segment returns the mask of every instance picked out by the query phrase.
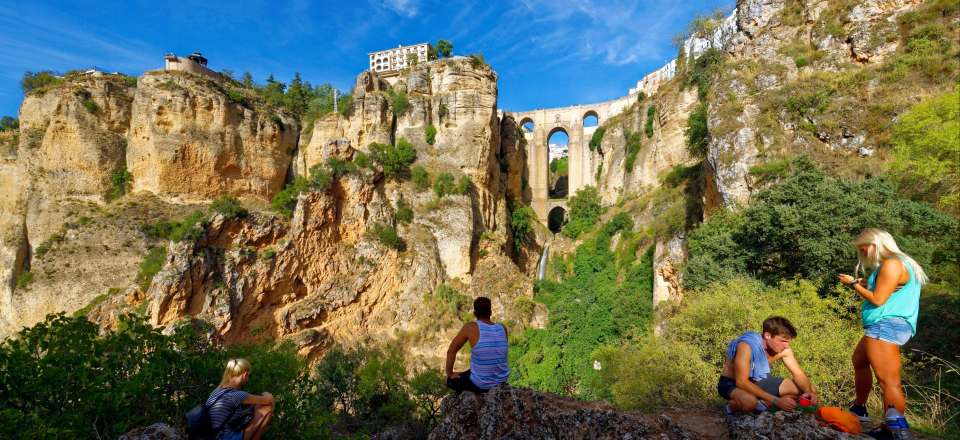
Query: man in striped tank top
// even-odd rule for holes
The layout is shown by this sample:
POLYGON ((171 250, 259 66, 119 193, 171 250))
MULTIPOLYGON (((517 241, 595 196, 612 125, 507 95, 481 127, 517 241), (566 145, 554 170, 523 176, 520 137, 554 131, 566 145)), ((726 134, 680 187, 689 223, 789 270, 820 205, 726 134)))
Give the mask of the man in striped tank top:
POLYGON ((510 373, 508 365, 508 336, 504 325, 491 322, 491 300, 485 297, 477 297, 474 302, 474 314, 477 319, 466 324, 452 341, 447 351, 445 371, 446 375, 446 385, 457 392, 468 391, 483 393, 495 386, 507 381, 510 373), (471 345, 470 369, 463 372, 454 372, 453 368, 457 353, 468 340, 471 345))

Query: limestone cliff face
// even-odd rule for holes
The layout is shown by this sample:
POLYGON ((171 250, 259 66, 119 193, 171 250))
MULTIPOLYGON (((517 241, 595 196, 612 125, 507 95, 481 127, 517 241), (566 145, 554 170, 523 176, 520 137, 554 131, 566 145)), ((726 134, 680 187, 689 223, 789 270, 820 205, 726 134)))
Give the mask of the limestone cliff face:
POLYGON ((299 128, 295 119, 270 109, 232 102, 212 80, 182 72, 148 72, 139 81, 134 101, 129 143, 126 155, 127 165, 133 177, 133 190, 150 192, 165 197, 196 201, 212 199, 224 194, 268 200, 282 189, 297 141, 299 128))
POLYGON ((788 9, 782 0, 740 0, 736 14, 737 30, 721 48, 729 56, 717 78, 709 100, 708 122, 711 135, 707 156, 713 183, 724 206, 745 205, 758 186, 749 173, 750 168, 785 151, 802 151, 808 153, 827 149, 832 156, 871 156, 876 148, 877 139, 871 139, 861 117, 864 95, 836 97, 849 101, 850 115, 840 118, 840 123, 820 124, 816 117, 808 115, 803 128, 786 115, 784 105, 771 105, 777 95, 795 93, 787 89, 790 85, 807 80, 818 72, 836 72, 844 69, 861 68, 877 65, 898 48, 896 17, 922 3, 916 0, 865 1, 849 7, 829 1, 801 2, 788 9), (814 130, 814 137, 802 136, 803 130, 814 130))

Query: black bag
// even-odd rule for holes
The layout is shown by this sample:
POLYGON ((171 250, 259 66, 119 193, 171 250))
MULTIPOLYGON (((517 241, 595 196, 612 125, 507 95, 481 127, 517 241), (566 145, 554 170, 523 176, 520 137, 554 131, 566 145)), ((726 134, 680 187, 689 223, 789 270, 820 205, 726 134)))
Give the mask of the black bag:
MULTIPOLYGON (((209 415, 209 408, 204 401, 187 412, 185 416, 186 422, 186 431, 189 440, 209 440, 215 438, 216 432, 211 425, 209 415)), ((225 389, 214 401, 211 406, 216 404, 223 396, 229 393, 229 389, 225 389)))
POLYGON ((242 431, 253 419, 255 408, 251 405, 247 406, 241 406, 239 410, 235 408, 226 421, 224 426, 232 431, 242 431))

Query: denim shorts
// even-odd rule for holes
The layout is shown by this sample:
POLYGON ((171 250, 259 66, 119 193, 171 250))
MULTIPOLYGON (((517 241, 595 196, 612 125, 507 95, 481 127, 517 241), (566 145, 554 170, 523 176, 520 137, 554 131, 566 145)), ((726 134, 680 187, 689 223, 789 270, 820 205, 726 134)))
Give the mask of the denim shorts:
POLYGON ((912 328, 906 320, 898 317, 885 318, 875 323, 864 328, 864 336, 880 340, 900 346, 904 345, 913 336, 912 328))

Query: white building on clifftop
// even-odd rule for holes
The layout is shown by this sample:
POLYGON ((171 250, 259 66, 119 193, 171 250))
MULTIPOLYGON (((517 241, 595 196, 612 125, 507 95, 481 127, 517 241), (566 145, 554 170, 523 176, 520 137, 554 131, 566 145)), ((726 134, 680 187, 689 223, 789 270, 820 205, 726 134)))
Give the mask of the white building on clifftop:
POLYGON ((180 57, 172 53, 168 53, 164 56, 165 62, 164 71, 183 71, 215 78, 219 78, 220 75, 207 67, 207 59, 198 51, 184 57, 180 57))
POLYGON ((422 63, 428 61, 428 54, 430 45, 426 42, 409 46, 403 46, 401 45, 396 48, 369 53, 369 70, 378 73, 395 72, 411 66, 408 66, 408 60, 412 55, 416 57, 417 63, 422 63))

